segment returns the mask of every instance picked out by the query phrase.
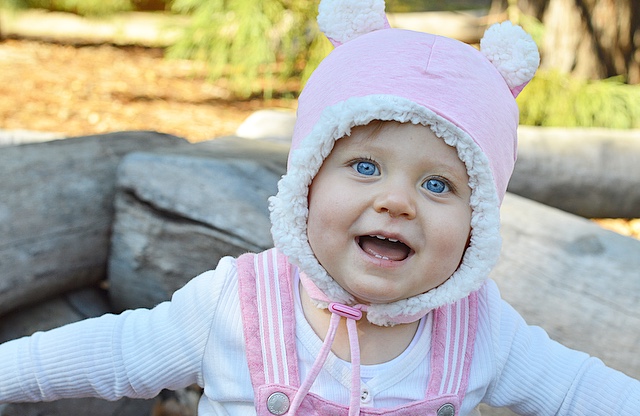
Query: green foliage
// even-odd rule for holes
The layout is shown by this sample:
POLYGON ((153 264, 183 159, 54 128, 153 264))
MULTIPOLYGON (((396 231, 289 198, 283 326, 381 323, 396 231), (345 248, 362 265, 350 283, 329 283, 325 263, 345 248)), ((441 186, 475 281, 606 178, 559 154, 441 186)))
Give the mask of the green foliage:
POLYGON ((492 0, 407 0, 386 0, 386 11, 394 13, 412 12, 433 11, 442 11, 465 10, 483 8, 489 9, 492 0))
POLYGON ((614 78, 598 81, 586 81, 573 78, 567 75, 556 72, 539 72, 519 96, 517 100, 521 110, 520 119, 521 124, 528 125, 552 127, 599 127, 625 129, 640 128, 640 86, 624 84, 620 78, 614 78))
POLYGON ((320 32, 315 36, 309 47, 308 59, 301 74, 301 79, 302 85, 304 85, 313 72, 320 63, 334 48, 330 41, 322 34, 320 32))
POLYGON ((211 79, 223 78, 228 82, 230 89, 240 97, 247 97, 260 93, 269 98, 275 89, 274 81, 278 80, 282 81, 299 74, 310 57, 318 54, 314 40, 319 34, 314 20, 317 12, 317 3, 304 0, 175 0, 172 8, 174 12, 191 15, 192 20, 184 35, 168 52, 168 56, 172 57, 201 60, 209 63, 211 79))
POLYGON ((85 16, 101 16, 119 12, 133 10, 135 6, 131 0, 111 0, 107 1, 101 0, 6 0, 6 5, 10 7, 19 8, 38 8, 55 11, 70 12, 85 16))
MULTIPOLYGON (((295 95, 298 91, 283 91, 283 86, 288 78, 296 77, 304 83, 317 64, 331 51, 332 46, 317 28, 316 21, 318 1, 299 0, 173 0, 172 12, 191 16, 192 20, 181 39, 168 51, 168 57, 201 60, 209 64, 211 80, 224 80, 229 88, 236 96, 243 98, 260 94, 268 98, 276 91, 281 94, 295 95)), ((457 0, 453 2, 440 0, 387 0, 387 10, 394 11, 448 10, 454 7, 463 8, 478 4, 477 0, 457 0)))

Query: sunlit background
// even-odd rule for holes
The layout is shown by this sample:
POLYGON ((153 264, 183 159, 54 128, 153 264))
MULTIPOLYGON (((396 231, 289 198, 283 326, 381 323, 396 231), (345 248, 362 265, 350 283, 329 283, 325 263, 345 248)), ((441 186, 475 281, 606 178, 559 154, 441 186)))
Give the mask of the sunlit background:
MULTIPOLYGON (((250 115, 261 109, 280 109, 294 114, 296 99, 310 73, 332 47, 319 32, 315 21, 318 0, 0 0, 0 154, 7 145, 123 131, 143 130, 171 134, 195 143, 232 135, 250 115)), ((601 137, 621 133, 640 140, 640 7, 638 0, 600 1, 552 0, 386 0, 391 26, 446 35, 476 46, 487 26, 507 18, 523 26, 534 37, 543 58, 536 77, 518 98, 522 125, 578 132, 602 130, 601 137)), ((7 250, 23 243, 25 252, 0 258, 8 285, 21 290, 22 281, 13 282, 6 271, 9 257, 42 258, 53 264, 47 254, 66 267, 70 261, 66 254, 46 253, 39 245, 42 234, 51 234, 52 221, 45 215, 69 210, 68 219, 60 228, 79 228, 74 217, 93 213, 88 207, 83 214, 70 189, 82 181, 81 174, 98 170, 92 165, 62 177, 57 203, 39 204, 35 194, 49 190, 47 171, 29 183, 15 181, 42 167, 27 164, 6 175, 18 185, 5 187, 6 200, 0 200, 0 227, 10 237, 2 243, 7 250), (25 230, 34 220, 43 228, 29 231, 34 243, 25 244, 25 230), (24 205, 6 209, 1 203, 23 199, 24 205)), ((160 395, 151 416, 192 416, 200 390, 194 387, 177 394, 160 395)), ((594 218, 597 223, 624 235, 640 237, 640 206, 637 215, 627 218, 594 218)), ((25 305, 16 308, 15 315, 3 318, 5 324, 14 319, 13 329, 27 327, 19 313, 28 311, 33 322, 62 318, 50 312, 51 304, 43 302, 30 311, 25 305)), ((93 209, 100 196, 89 192, 81 197, 93 209)), ((112 225, 99 216, 86 220, 93 225, 102 221, 106 234, 112 225)), ((611 149, 600 145, 596 150, 618 162, 611 149)), ((64 308, 83 311, 66 296, 64 308)), ((78 168, 63 163, 60 174, 78 168)), ((183 198, 179 184, 171 197, 183 198)), ((28 284, 31 276, 20 269, 28 284)), ((106 212, 113 217, 110 200, 106 212)), ((188 260, 180 259, 180 272, 188 260)), ((75 410, 62 411, 58 414, 74 414, 75 410)), ((83 302, 90 304, 95 300, 87 297, 83 302)), ((604 199, 595 192, 591 198, 604 199)), ((591 188, 589 182, 579 190, 591 188)))
MULTIPOLYGON (((319 34, 315 22, 317 3, 306 0, 235 0, 231 2, 176 0, 122 0, 105 2, 98 0, 5 0, 1 11, 0 74, 0 129, 51 132, 66 135, 82 135, 122 130, 152 129, 199 141, 233 133, 240 122, 255 109, 269 107, 296 108, 295 98, 308 74, 332 46, 319 34)), ((574 1, 548 1, 464 0, 450 1, 388 0, 387 7, 393 25, 440 33, 475 44, 488 24, 508 18, 515 20, 534 36, 542 52, 542 67, 529 88, 519 97, 522 124, 544 126, 640 128, 640 62, 639 41, 640 13, 631 0, 612 2, 581 2, 586 9, 578 9, 574 1)))

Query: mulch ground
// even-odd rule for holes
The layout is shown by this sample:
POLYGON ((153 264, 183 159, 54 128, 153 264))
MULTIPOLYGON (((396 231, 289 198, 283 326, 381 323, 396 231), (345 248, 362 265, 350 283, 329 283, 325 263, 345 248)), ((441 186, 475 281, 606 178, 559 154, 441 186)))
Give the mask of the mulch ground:
POLYGON ((227 90, 206 80, 206 69, 203 65, 189 61, 164 59, 164 50, 138 47, 117 47, 109 45, 78 46, 9 39, 0 43, 0 128, 62 133, 70 137, 125 130, 153 130, 179 136, 195 142, 232 134, 240 123, 252 112, 265 107, 293 107, 293 101, 233 100, 227 90))
MULTIPOLYGON (((176 135, 195 142, 233 134, 242 121, 253 112, 262 108, 295 108, 295 102, 283 100, 234 100, 221 83, 211 83, 206 80, 206 67, 201 64, 183 60, 166 60, 162 49, 135 47, 118 47, 110 45, 77 46, 36 41, 8 39, 0 43, 0 130, 27 130, 62 133, 67 136, 79 136, 126 130, 151 130, 176 135)), ((640 238, 640 220, 607 219, 597 221, 600 225, 625 235, 640 238)))

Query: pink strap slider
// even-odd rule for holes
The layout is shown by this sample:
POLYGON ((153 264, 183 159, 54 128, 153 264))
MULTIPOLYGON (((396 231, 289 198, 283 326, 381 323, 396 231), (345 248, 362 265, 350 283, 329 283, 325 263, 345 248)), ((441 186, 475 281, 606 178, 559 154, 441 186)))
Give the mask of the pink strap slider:
POLYGON ((329 304, 328 308, 331 312, 348 319, 359 320, 362 318, 362 311, 354 307, 338 303, 333 302, 329 304))

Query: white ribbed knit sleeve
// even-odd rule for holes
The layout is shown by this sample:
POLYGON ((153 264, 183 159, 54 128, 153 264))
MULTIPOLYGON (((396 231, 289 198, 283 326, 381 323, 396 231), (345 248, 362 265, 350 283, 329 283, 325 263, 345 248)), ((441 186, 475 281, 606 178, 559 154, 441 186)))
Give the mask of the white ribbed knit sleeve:
POLYGON ((174 294, 171 301, 165 302, 150 310, 142 309, 85 320, 0 345, 0 402, 48 401, 63 398, 92 396, 112 400, 123 397, 146 398, 154 397, 164 388, 176 389, 195 383, 202 384, 202 368, 203 356, 218 302, 218 295, 227 273, 235 273, 234 259, 226 258, 220 262, 216 271, 207 272, 195 278, 174 294))
POLYGON ((474 373, 470 384, 481 385, 480 378, 492 379, 485 388, 483 401, 494 407, 508 407, 520 415, 618 415, 637 416, 640 412, 640 382, 606 366, 600 360, 565 347, 549 338, 545 331, 538 327, 528 326, 516 311, 500 298, 496 285, 491 282, 480 312, 487 325, 480 331, 478 341, 485 346, 474 360, 474 373), (494 349, 493 353, 487 353, 487 347, 494 349))

